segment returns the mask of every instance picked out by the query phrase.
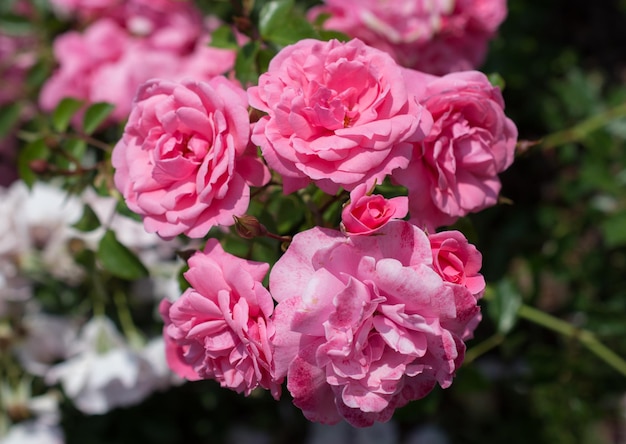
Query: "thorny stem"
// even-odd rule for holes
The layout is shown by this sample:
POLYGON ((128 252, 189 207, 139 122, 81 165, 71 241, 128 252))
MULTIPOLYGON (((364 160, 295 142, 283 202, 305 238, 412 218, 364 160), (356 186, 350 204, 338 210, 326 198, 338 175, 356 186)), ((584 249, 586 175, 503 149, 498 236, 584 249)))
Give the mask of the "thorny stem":
MULTIPOLYGON (((596 336, 590 331, 576 327, 570 323, 523 303, 517 310, 517 316, 565 336, 577 340, 589 350, 611 367, 626 377, 626 361, 598 340, 596 336)), ((472 360, 494 347, 498 345, 498 333, 471 349, 467 354, 472 360)), ((494 296, 489 290, 485 294, 485 300, 491 300, 494 296)))
POLYGON ((498 332, 493 335, 475 346, 467 351, 464 360, 463 365, 466 365, 472 362, 480 356, 486 353, 492 349, 500 345, 504 341, 505 337, 504 335, 498 332))
POLYGON ((626 376, 626 361, 599 341, 593 333, 587 330, 578 328, 571 324, 530 306, 522 305, 518 311, 518 316, 568 337, 576 339, 597 356, 623 375, 626 376))
POLYGON ((594 115, 570 128, 552 133, 543 138, 538 144, 545 149, 551 149, 564 144, 581 140, 590 133, 606 125, 610 122, 626 116, 626 103, 624 103, 601 113, 594 115))

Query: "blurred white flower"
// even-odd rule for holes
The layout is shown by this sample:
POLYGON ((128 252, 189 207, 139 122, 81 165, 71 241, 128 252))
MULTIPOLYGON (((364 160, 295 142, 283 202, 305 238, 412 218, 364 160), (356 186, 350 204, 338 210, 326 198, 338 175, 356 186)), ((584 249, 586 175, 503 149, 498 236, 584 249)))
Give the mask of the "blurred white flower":
POLYGON ((35 419, 31 419, 14 425, 10 427, 6 436, 0 438, 0 444, 62 444, 65 442, 63 432, 59 425, 55 424, 50 424, 35 419))
POLYGON ((58 406, 59 398, 59 392, 51 391, 39 396, 32 396, 31 389, 31 379, 27 377, 21 379, 15 387, 5 382, 0 383, 0 424, 8 427, 8 431, 0 426, 0 444, 43 444, 64 443, 62 431, 59 426, 60 414, 58 406))
POLYGON ((312 423, 309 428, 310 434, 306 444, 350 443, 355 444, 397 444, 399 440, 397 427, 392 421, 385 423, 374 423, 371 427, 365 428, 357 428, 353 427, 346 422, 342 421, 334 425, 324 425, 317 423, 312 423))
POLYGON ((169 386, 173 380, 173 376, 165 364, 164 347, 158 339, 151 342, 145 347, 139 350, 132 349, 125 341, 108 318, 96 316, 85 324, 74 347, 76 354, 67 360, 51 368, 46 375, 46 383, 53 384, 59 382, 67 396, 73 401, 76 407, 86 414, 103 414, 117 407, 129 406, 139 403, 154 391, 169 386))
POLYGON ((54 363, 67 358, 70 353, 70 346, 76 342, 78 327, 77 320, 62 316, 57 316, 36 312, 25 316, 22 320, 22 324, 25 334, 24 338, 15 348, 15 352, 21 364, 30 374, 44 376, 47 371, 54 363))
POLYGON ((0 271, 6 283, 18 277, 23 271, 36 272, 45 270, 55 277, 70 282, 76 282, 80 277, 80 269, 73 260, 68 247, 69 241, 76 232, 71 227, 82 215, 82 206, 79 201, 60 189, 45 183, 35 183, 31 191, 22 181, 16 181, 8 189, 0 189, 0 271))

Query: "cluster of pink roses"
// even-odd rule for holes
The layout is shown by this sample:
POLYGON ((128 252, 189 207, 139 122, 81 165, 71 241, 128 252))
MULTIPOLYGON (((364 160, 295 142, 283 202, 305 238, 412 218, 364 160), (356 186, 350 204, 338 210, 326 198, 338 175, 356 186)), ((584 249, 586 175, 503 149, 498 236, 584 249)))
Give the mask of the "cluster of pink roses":
POLYGON ((177 301, 161 303, 169 365, 187 379, 213 378, 223 386, 247 394, 257 387, 268 388, 277 399, 284 379, 296 404, 310 420, 333 424, 343 418, 357 427, 388 420, 396 408, 426 395, 437 384, 447 388, 464 357, 464 341, 471 337, 481 315, 477 304, 486 284, 480 274, 481 254, 460 232, 433 230, 495 203, 500 187, 497 175, 512 163, 517 134, 515 125, 505 115, 501 93, 479 72, 463 72, 437 77, 401 67, 387 54, 356 39, 348 42, 304 40, 280 50, 256 85, 245 90, 222 76, 208 81, 150 81, 139 89, 123 136, 114 149, 115 182, 132 210, 143 216, 145 229, 169 238, 183 233, 193 237, 204 237, 212 226, 227 226, 246 213, 251 187, 268 184, 271 170, 279 174, 286 194, 314 183, 325 192, 350 191, 350 200, 343 208, 341 230, 317 227, 295 234, 287 250, 269 272, 269 292, 262 283, 270 265, 239 258, 224 251, 215 238, 191 258, 185 275, 191 286, 177 301), (386 178, 407 188, 409 195, 388 199, 372 192, 386 178), (258 121, 249 123, 248 105, 265 113, 258 121), (257 145, 269 169, 256 154, 257 145))
POLYGON ((131 99, 140 85, 151 78, 178 80, 188 77, 200 80, 208 80, 232 69, 235 59, 235 51, 209 47, 210 32, 217 23, 205 22, 200 11, 189 1, 171 0, 53 0, 54 4, 61 13, 74 14, 87 25, 83 31, 69 31, 57 37, 53 45, 54 56, 59 66, 43 86, 39 99, 41 109, 51 112, 66 96, 92 103, 107 102, 116 106, 111 119, 120 122, 127 118, 131 107, 131 99))

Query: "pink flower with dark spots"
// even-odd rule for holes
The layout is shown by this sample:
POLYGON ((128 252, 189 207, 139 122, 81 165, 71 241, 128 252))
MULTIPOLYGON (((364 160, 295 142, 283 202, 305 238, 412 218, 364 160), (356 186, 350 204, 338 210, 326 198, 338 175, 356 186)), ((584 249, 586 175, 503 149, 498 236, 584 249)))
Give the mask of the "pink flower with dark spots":
POLYGON ((275 353, 276 377, 287 376, 287 386, 296 404, 309 420, 331 424, 343 419, 355 426, 367 426, 389 420, 395 410, 410 401, 424 397, 438 384, 444 388, 449 386, 464 356, 463 338, 474 328, 480 312, 476 299, 466 287, 445 281, 433 268, 431 244, 423 231, 405 221, 391 221, 372 236, 344 236, 338 231, 316 228, 297 234, 286 252, 275 265, 270 275, 270 291, 278 303, 273 317, 276 328, 275 353))

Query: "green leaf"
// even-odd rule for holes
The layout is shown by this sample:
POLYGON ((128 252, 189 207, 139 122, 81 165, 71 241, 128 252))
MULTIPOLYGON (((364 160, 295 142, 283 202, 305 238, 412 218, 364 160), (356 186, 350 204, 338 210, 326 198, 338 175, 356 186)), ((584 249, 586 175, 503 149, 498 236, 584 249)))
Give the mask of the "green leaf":
POLYGON ((517 314, 519 309, 522 304, 522 296, 509 279, 503 279, 497 284, 494 297, 489 302, 487 308, 490 316, 495 323, 499 333, 506 334, 513 328, 517 320, 517 314))
POLYGON ((611 217, 602 222, 600 226, 606 245, 610 248, 620 247, 626 245, 626 212, 621 212, 611 216, 611 217))
POLYGON ((18 171, 22 180, 30 187, 33 185, 37 178, 37 174, 32 170, 31 166, 33 161, 47 161, 50 152, 43 139, 36 139, 25 146, 18 156, 18 171))
POLYGON ((34 29, 32 21, 27 18, 23 16, 12 14, 4 14, 0 16, 0 30, 5 34, 14 35, 18 36, 21 35, 26 35, 33 32, 34 29))
POLYGON ((211 39, 210 46, 213 47, 225 49, 238 49, 239 47, 235 36, 230 26, 228 25, 222 25, 214 31, 211 35, 211 39))
POLYGON ((284 21, 289 15, 294 5, 293 0, 274 0, 265 4, 261 10, 259 16, 259 31, 263 37, 270 35, 274 28, 285 25, 284 21))
POLYGON ((259 52, 260 47, 258 42, 249 42, 238 51, 235 63, 235 71, 238 79, 243 85, 256 84, 258 80, 257 56, 259 52))
POLYGON ((83 131, 87 134, 92 134, 106 119, 111 114, 115 107, 111 104, 104 102, 99 102, 91 105, 86 111, 84 116, 83 127, 83 131))
POLYGON ((262 37, 267 40, 282 46, 285 46, 306 38, 319 38, 319 34, 315 30, 309 21, 295 10, 293 0, 276 0, 268 2, 261 10, 259 17, 259 30, 262 37))
POLYGON ((350 40, 351 38, 346 34, 338 31, 330 30, 321 30, 319 31, 320 39, 326 41, 334 40, 332 39, 338 40, 342 42, 346 42, 350 40))
POLYGON ((71 138, 63 144, 63 149, 69 154, 73 157, 80 160, 84 157, 87 150, 87 144, 84 140, 76 138, 71 138))
POLYGON ((80 219, 74 224, 72 226, 80 231, 87 232, 92 231, 96 229, 101 225, 98 217, 94 211, 89 205, 85 204, 83 209, 83 213, 80 219))
POLYGON ((498 73, 497 72, 495 73, 491 73, 487 76, 489 81, 492 85, 497 87, 501 90, 504 90, 505 86, 505 81, 503 77, 498 73))
POLYGON ((59 132, 65 132, 71 120, 81 107, 84 102, 73 98, 67 97, 62 100, 52 113, 52 124, 54 129, 59 132))
POLYGON ((33 67, 29 69, 27 76, 26 83, 29 88, 36 89, 42 86, 43 82, 50 77, 50 65, 44 60, 39 60, 33 67))
POLYGON ((148 271, 135 254, 125 246, 118 241, 114 232, 108 229, 98 245, 97 257, 105 270, 118 277, 129 280, 134 280, 148 276, 148 271))
POLYGON ((20 115, 20 111, 21 107, 19 103, 15 103, 9 104, 0 108, 0 138, 4 138, 15 126, 17 122, 20 115))

